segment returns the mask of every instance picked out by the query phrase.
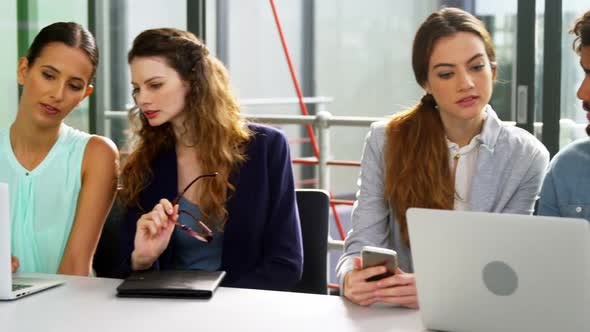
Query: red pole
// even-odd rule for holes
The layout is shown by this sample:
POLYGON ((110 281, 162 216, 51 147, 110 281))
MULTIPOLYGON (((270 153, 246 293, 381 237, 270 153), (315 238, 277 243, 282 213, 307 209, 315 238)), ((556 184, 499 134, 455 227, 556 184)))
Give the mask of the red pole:
MULTIPOLYGON (((309 115, 305 103, 303 102, 303 98, 300 87, 292 62, 291 57, 289 52, 275 5, 274 0, 269 0, 272 8, 273 15, 279 34, 280 39, 294 85, 299 102, 299 105, 303 115, 309 115)), ((318 146, 312 126, 308 124, 306 126, 315 157, 319 160, 319 151, 318 146)), ((332 203, 331 206, 338 230, 342 239, 345 239, 345 233, 335 204, 332 203)), ((332 197, 332 193, 330 193, 331 199, 332 197)))
MULTIPOLYGON (((282 28, 275 5, 273 0, 270 0, 271 7, 283 49, 288 65, 288 66, 294 85, 299 102, 300 108, 304 116, 305 115, 309 115, 305 103, 303 102, 303 98, 299 83, 292 62, 291 58, 282 29, 282 28)), ((312 126, 308 124, 306 126, 308 134, 310 138, 313 151, 315 156, 319 159, 319 151, 318 146, 312 126)))

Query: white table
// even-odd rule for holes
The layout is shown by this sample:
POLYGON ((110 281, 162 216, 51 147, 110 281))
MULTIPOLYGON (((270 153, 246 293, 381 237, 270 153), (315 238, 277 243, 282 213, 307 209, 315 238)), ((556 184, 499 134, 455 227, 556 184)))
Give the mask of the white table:
POLYGON ((66 284, 10 302, 0 302, 0 330, 9 332, 32 331, 88 332, 135 331, 147 332, 200 331, 333 331, 337 332, 356 331, 424 331, 418 311, 393 307, 363 307, 352 304, 341 297, 220 287, 211 300, 117 298, 115 289, 122 281, 117 279, 94 278, 29 274, 19 274, 21 276, 65 279, 66 284))

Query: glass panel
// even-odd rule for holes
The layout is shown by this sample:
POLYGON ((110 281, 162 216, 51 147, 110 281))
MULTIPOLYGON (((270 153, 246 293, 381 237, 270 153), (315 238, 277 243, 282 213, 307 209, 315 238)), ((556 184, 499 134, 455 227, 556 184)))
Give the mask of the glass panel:
MULTIPOLYGON (((416 103, 423 92, 415 81, 411 66, 411 47, 416 30, 428 15, 442 6, 457 6, 473 13, 485 22, 495 43, 498 66, 498 80, 490 103, 503 121, 514 121, 513 80, 515 72, 517 2, 512 0, 486 1, 426 1, 412 2, 372 1, 370 6, 359 5, 358 1, 348 0, 325 0, 316 2, 315 63, 315 80, 318 95, 334 97, 334 102, 327 107, 333 115, 386 116, 399 112, 416 103)), ((332 128, 332 140, 339 142, 331 147, 336 159, 359 160, 366 128, 337 128, 332 128)), ((354 188, 358 169, 350 168, 331 168, 333 192, 345 193, 354 188)))
MULTIPOLYGON (((424 92, 415 81, 411 65, 411 51, 414 35, 418 27, 428 15, 439 8, 439 1, 399 1, 379 0, 371 1, 369 5, 353 0, 324 0, 315 2, 315 78, 317 94, 335 98, 326 110, 337 116, 363 116, 384 117, 401 111, 415 104, 424 92)), ((368 128, 344 127, 335 127, 331 129, 332 143, 332 157, 342 160, 359 160, 368 128)), ((360 169, 353 167, 331 167, 331 190, 340 197, 350 197, 357 188, 355 183, 360 169)))
MULTIPOLYGON (((504 0, 494 2, 479 0, 475 3, 475 14, 484 21, 492 36, 496 51, 498 66, 498 78, 494 88, 494 93, 490 103, 503 121, 516 121, 516 98, 515 91, 517 47, 517 42, 516 38, 518 1, 504 0)), ((535 135, 541 140, 542 110, 542 97, 543 57, 544 0, 536 0, 535 41, 535 55, 534 59, 535 67, 535 99, 534 103, 535 115, 535 135)))
POLYGON ((2 109, 0 112, 0 128, 8 127, 12 122, 16 113, 18 105, 18 99, 17 80, 16 76, 18 56, 17 43, 17 1, 0 1, 0 34, 2 37, 2 52, 0 52, 0 81, 0 91, 2 91, 2 109))
POLYGON ((560 136, 559 143, 560 149, 577 139, 588 137, 584 129, 588 123, 586 116, 586 112, 582 109, 581 102, 575 95, 584 77, 584 73, 580 66, 580 58, 572 49, 572 42, 574 38, 569 32, 576 18, 580 17, 584 12, 588 10, 588 2, 580 0, 563 0, 563 7, 562 34, 562 45, 561 43, 562 55, 561 88, 561 105, 560 136))
MULTIPOLYGON (((226 0, 221 2, 226 6, 218 6, 218 22, 223 26, 216 32, 217 44, 216 53, 228 67, 234 91, 241 103, 243 114, 302 114, 296 100, 296 94, 279 36, 270 3, 266 1, 252 1, 226 0), (285 103, 285 98, 291 98, 291 103, 285 103)), ((306 52, 304 44, 304 24, 311 22, 312 18, 303 16, 303 1, 276 1, 275 4, 299 83, 304 95, 310 90, 308 73, 304 67, 306 52)), ((302 131, 301 126, 293 125, 282 125, 281 129, 285 132, 291 143, 291 153, 294 158, 301 157, 304 149, 311 145, 298 140, 302 131)), ((309 171, 311 166, 294 165, 294 169, 297 187, 303 187, 303 183, 308 181, 311 176, 299 175, 303 171, 309 171)), ((313 113, 313 106, 308 104, 308 110, 313 113)))
MULTIPOLYGON (((228 49, 224 60, 230 71, 233 84, 240 99, 295 97, 295 93, 271 9, 270 4, 264 1, 247 2, 241 1, 229 1, 227 16, 228 27, 227 44, 228 49)), ((294 66, 301 84, 302 44, 302 7, 300 1, 277 1, 277 8, 294 66)), ((254 108, 251 112, 257 112, 254 108)))
POLYGON ((496 51, 496 55, 498 66, 498 74, 497 81, 494 87, 494 92, 490 103, 500 118, 505 121, 515 121, 515 115, 514 98, 513 96, 515 71, 516 47, 517 1, 510 0, 492 1, 481 1, 476 1, 474 14, 478 16, 486 25, 492 37, 496 51))
POLYGON ((535 43, 535 112, 534 135, 540 140, 542 140, 543 102, 542 100, 543 96, 543 82, 544 46, 544 24, 545 2, 544 0, 536 0, 536 20, 535 24, 536 28, 535 43))
POLYGON ((132 105, 130 77, 127 61, 127 54, 135 37, 142 31, 150 28, 171 27, 186 29, 187 13, 186 0, 106 0, 97 2, 96 12, 97 20, 97 30, 96 34, 101 52, 101 67, 98 74, 97 105, 98 119, 104 121, 101 128, 105 135, 113 139, 120 149, 124 146, 126 140, 125 131, 127 127, 127 119, 124 112, 132 105), (104 114, 107 110, 121 112, 122 117, 112 117, 104 114))

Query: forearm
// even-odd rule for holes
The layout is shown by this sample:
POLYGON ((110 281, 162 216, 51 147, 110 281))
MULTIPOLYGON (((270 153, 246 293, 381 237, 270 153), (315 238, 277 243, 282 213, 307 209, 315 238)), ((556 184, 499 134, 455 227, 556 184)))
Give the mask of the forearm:
POLYGON ((69 275, 86 276, 90 276, 92 272, 91 258, 87 257, 80 257, 83 255, 64 255, 60 265, 57 272, 59 274, 69 275))
POLYGON ((547 169, 548 160, 549 158, 547 154, 539 152, 532 161, 527 172, 524 177, 522 182, 515 193, 507 203, 504 209, 500 212, 505 213, 528 214, 533 214, 536 200, 541 190, 547 169))
POLYGON ((130 262, 131 260, 131 267, 132 271, 139 271, 146 270, 152 267, 156 261, 158 257, 154 257, 143 255, 134 250, 131 255, 130 262))
POLYGON ((344 291, 344 284, 346 275, 354 269, 354 257, 359 255, 343 255, 339 260, 336 267, 336 271, 340 289, 342 295, 344 291))

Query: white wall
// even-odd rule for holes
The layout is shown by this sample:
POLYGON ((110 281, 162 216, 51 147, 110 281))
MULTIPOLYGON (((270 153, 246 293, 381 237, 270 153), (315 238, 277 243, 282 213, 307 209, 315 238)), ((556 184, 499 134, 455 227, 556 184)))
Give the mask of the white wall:
MULTIPOLYGON (((228 64, 236 91, 239 98, 254 98, 295 97, 295 93, 270 6, 268 1, 254 1, 230 0, 228 13, 229 27, 229 60, 228 64)), ((282 23, 283 29, 296 71, 301 77, 302 49, 301 27, 302 19, 302 8, 301 1, 276 1, 277 10, 282 23)))

